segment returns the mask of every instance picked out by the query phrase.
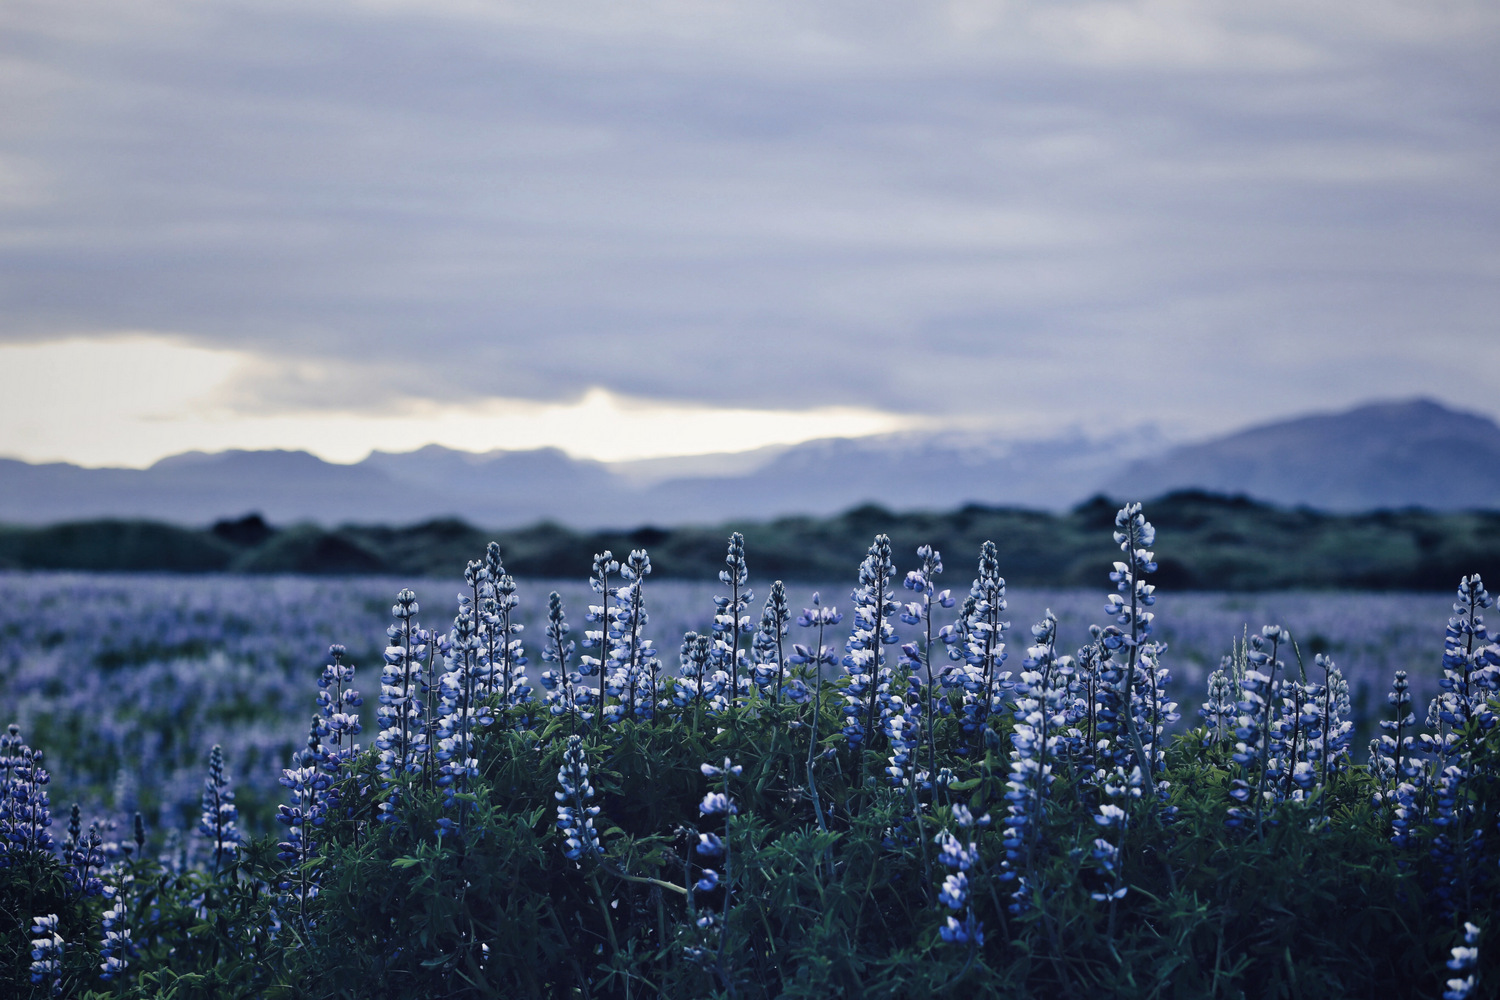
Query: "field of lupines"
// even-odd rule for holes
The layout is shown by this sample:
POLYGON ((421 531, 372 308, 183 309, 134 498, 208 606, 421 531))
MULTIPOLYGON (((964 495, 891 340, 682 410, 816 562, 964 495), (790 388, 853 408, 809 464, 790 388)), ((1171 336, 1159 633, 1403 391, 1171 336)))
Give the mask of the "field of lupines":
POLYGON ((943 587, 943 557, 925 546, 904 574, 883 535, 872 544, 854 590, 791 596, 777 583, 756 603, 737 536, 717 588, 651 583, 646 552, 597 556, 590 581, 524 606, 494 547, 464 574, 455 617, 424 627, 416 594, 381 580, 349 581, 5 577, 1 692, 18 721, 0 753, 0 985, 16 996, 1098 996, 1495 996, 1500 977, 1487 937, 1500 884, 1500 746, 1493 715, 1500 654, 1481 617, 1490 600, 1478 578, 1464 578, 1443 638, 1447 602, 1390 595, 1173 597, 1170 620, 1154 620, 1153 528, 1134 506, 1119 512, 1109 604, 1071 592, 1027 594, 1023 625, 988 546, 965 586, 943 587), (1355 725, 1380 719, 1379 740, 1355 746, 1355 725), (368 637, 375 607, 393 616, 382 641, 368 637), (84 804, 51 820, 49 791, 84 804), (1280 604, 1279 624, 1243 624, 1280 604), (330 633, 351 642, 321 657, 330 633))

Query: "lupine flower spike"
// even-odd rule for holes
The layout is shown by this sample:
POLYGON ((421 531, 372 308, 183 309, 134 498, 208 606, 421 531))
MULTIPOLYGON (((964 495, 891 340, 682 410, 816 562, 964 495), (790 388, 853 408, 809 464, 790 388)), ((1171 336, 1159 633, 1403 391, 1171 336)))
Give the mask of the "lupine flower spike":
POLYGON ((557 808, 557 825, 563 837, 565 846, 564 855, 574 861, 604 853, 594 826, 594 819, 599 813, 599 807, 587 804, 594 798, 595 792, 589 781, 589 768, 583 750, 581 737, 574 735, 569 737, 562 766, 559 770, 557 778, 560 788, 554 795, 559 804, 557 808))
POLYGON ((208 774, 204 783, 199 832, 210 844, 215 874, 219 872, 225 863, 236 854, 240 840, 237 824, 237 810, 234 800, 234 793, 224 761, 222 747, 216 744, 211 750, 208 774))
POLYGON ((64 942, 58 932, 59 917, 56 913, 34 917, 30 926, 31 946, 30 978, 32 983, 40 985, 46 990, 48 996, 57 997, 62 996, 62 965, 64 942))

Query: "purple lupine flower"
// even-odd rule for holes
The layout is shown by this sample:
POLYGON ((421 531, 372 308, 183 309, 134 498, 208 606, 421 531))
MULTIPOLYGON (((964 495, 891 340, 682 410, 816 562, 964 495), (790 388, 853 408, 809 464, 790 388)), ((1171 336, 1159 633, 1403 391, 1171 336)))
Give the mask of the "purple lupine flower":
POLYGON ((1470 973, 1465 977, 1456 977, 1447 979, 1444 984, 1447 988, 1442 995, 1443 1000, 1467 1000, 1476 985, 1476 975, 1474 971, 1478 963, 1478 943, 1480 935, 1480 927, 1470 922, 1464 922, 1464 944, 1450 949, 1451 958, 1445 963, 1448 969, 1461 974, 1465 972, 1470 973))
POLYGON ((573 735, 569 737, 563 763, 557 777, 561 790, 553 794, 559 803, 557 825, 564 838, 564 856, 576 862, 586 856, 602 855, 604 851, 594 827, 594 819, 599 813, 599 807, 586 804, 594 797, 595 792, 589 780, 589 769, 583 749, 581 736, 573 735))
POLYGON ((939 895, 939 901, 953 910, 960 910, 967 904, 968 896, 968 880, 966 872, 960 871, 946 875, 942 889, 939 895))
POLYGON ((547 640, 542 653, 544 661, 556 664, 558 669, 543 672, 539 678, 547 692, 545 700, 551 715, 568 717, 570 735, 576 735, 580 724, 586 726, 593 714, 585 710, 581 699, 582 677, 580 673, 571 669, 570 662, 577 645, 567 637, 570 631, 560 595, 556 591, 549 593, 547 640))
POLYGON ((58 932, 59 917, 56 913, 33 917, 30 928, 31 944, 30 978, 32 983, 45 986, 50 996, 62 996, 62 965, 64 942, 58 932))
POLYGON ((105 910, 101 918, 102 936, 100 955, 100 978, 107 981, 119 978, 128 968, 132 952, 131 931, 127 923, 127 912, 126 897, 123 887, 112 888, 115 895, 111 906, 105 910))
POLYGON ((1231 722, 1236 716, 1236 708, 1238 685, 1242 678, 1236 669, 1237 659, 1227 655, 1222 658, 1219 669, 1210 673, 1207 684, 1208 692, 1206 702, 1199 710, 1199 714, 1207 723, 1210 728, 1212 739, 1222 743, 1231 731, 1231 722))
POLYGON ((1145 609, 1155 604, 1154 587, 1145 581, 1144 576, 1156 571, 1157 566, 1150 548, 1155 542, 1155 529, 1144 517, 1140 503, 1129 503, 1116 513, 1114 540, 1126 559, 1115 562, 1110 577, 1117 592, 1108 596, 1105 611, 1114 618, 1114 624, 1104 627, 1100 640, 1109 660, 1124 659, 1123 676, 1118 682, 1117 692, 1121 701, 1119 716, 1125 728, 1126 752, 1133 752, 1136 760, 1148 776, 1157 768, 1154 755, 1148 754, 1140 723, 1141 716, 1136 703, 1137 672, 1142 654, 1152 632, 1154 615, 1145 609))
POLYGON ((215 874, 219 871, 223 863, 235 855, 241 842, 237 824, 237 809, 234 802, 234 793, 224 759, 222 747, 216 743, 211 750, 208 771, 204 784, 199 833, 210 842, 215 874))
POLYGON ((344 662, 346 647, 333 643, 328 651, 331 662, 325 665, 319 677, 317 703, 323 721, 319 736, 333 744, 323 765, 332 773, 337 773, 359 754, 359 745, 353 742, 353 737, 362 732, 358 709, 364 704, 359 692, 351 687, 355 674, 354 664, 344 662))
POLYGON ((712 639, 689 630, 684 635, 680 650, 679 677, 673 685, 674 704, 683 709, 692 704, 699 713, 705 709, 716 713, 728 705, 722 694, 729 680, 726 674, 709 670, 712 657, 712 639))
MULTIPOLYGON (((770 698, 780 704, 786 679, 788 660, 785 649, 785 639, 788 634, 791 618, 783 581, 777 580, 772 585, 752 645, 754 662, 753 673, 754 682, 764 695, 774 682, 775 689, 770 698)), ((801 682, 793 679, 793 700, 799 700, 795 692, 801 682)))
POLYGON ((716 833, 699 833, 699 842, 695 847, 696 852, 701 856, 711 858, 723 857, 725 849, 724 842, 716 833))
POLYGON ((939 931, 942 940, 949 943, 968 944, 975 948, 982 947, 984 942, 983 924, 975 918, 971 910, 963 923, 950 915, 939 931))
POLYGON ((730 595, 714 597, 716 609, 712 629, 715 667, 729 675, 729 697, 731 701, 750 690, 750 676, 740 677, 743 654, 739 647, 739 636, 750 634, 752 627, 747 611, 754 598, 753 592, 748 587, 748 571, 744 551, 744 538, 739 532, 733 532, 728 539, 724 570, 719 571, 719 581, 730 589, 730 595))
POLYGON ((53 843, 49 830, 52 823, 48 786, 51 777, 42 765, 44 756, 41 750, 34 750, 25 744, 18 726, 11 723, 0 747, 0 778, 4 779, 0 786, 0 865, 4 865, 7 854, 29 854, 50 851, 53 843))
POLYGON ((70 823, 70 838, 64 849, 64 860, 68 863, 65 876, 71 888, 84 898, 104 894, 105 887, 99 875, 103 870, 105 862, 105 853, 97 822, 91 823, 86 835, 79 836, 72 833, 70 823))
POLYGON ((854 622, 842 662, 846 672, 844 734, 851 746, 863 746, 867 760, 872 752, 881 691, 883 686, 888 694, 893 676, 887 660, 882 653, 883 646, 900 641, 887 618, 900 608, 887 588, 895 574, 889 536, 876 535, 860 568, 858 587, 850 594, 854 607, 854 622))
POLYGON ((981 733, 989 724, 990 717, 1004 711, 1004 696, 1011 686, 1011 673, 1001 669, 1007 657, 1004 638, 1011 624, 1001 618, 1007 607, 1005 579, 999 573, 998 549, 991 540, 981 546, 977 573, 956 625, 941 631, 939 636, 950 646, 949 657, 960 662, 958 667, 945 673, 941 680, 947 688, 961 688, 963 695, 963 729, 969 733, 981 733))
POLYGON ((530 697, 531 691, 525 669, 528 664, 521 639, 517 638, 525 627, 511 619, 519 604, 516 580, 504 570, 500 545, 492 540, 487 546, 485 560, 485 584, 489 594, 485 609, 488 643, 488 660, 494 672, 498 672, 501 703, 508 706, 524 704, 530 697))
POLYGON ((915 742, 925 736, 928 749, 927 770, 919 774, 919 783, 928 786, 936 769, 936 726, 939 716, 949 706, 937 696, 937 670, 932 661, 935 639, 940 645, 943 625, 934 633, 933 606, 950 610, 956 602, 949 590, 937 591, 936 577, 943 572, 941 553, 930 545, 922 545, 916 550, 921 566, 907 573, 903 585, 919 598, 909 603, 900 616, 904 624, 923 626, 920 648, 915 642, 902 645, 902 664, 908 671, 908 683, 913 695, 913 716, 920 728, 912 732, 914 738, 907 750, 917 750, 915 742))
POLYGON ((645 609, 643 586, 645 577, 652 572, 649 556, 644 549, 631 551, 619 572, 626 583, 617 590, 617 603, 608 620, 609 655, 603 667, 604 681, 600 694, 615 697, 616 703, 603 709, 603 721, 616 724, 627 719, 650 719, 654 713, 658 690, 660 661, 650 639, 643 636, 650 619, 645 609))
POLYGON ((589 623, 602 625, 599 630, 585 630, 582 648, 599 650, 599 656, 582 655, 580 671, 584 676, 601 676, 604 658, 608 656, 609 643, 607 634, 612 621, 610 599, 618 597, 618 588, 610 585, 611 576, 619 571, 620 563, 614 559, 611 550, 595 554, 589 583, 592 590, 601 596, 602 605, 589 605, 585 620, 589 623))
POLYGON ((728 814, 736 808, 724 793, 710 791, 706 793, 699 807, 700 815, 706 816, 728 814))

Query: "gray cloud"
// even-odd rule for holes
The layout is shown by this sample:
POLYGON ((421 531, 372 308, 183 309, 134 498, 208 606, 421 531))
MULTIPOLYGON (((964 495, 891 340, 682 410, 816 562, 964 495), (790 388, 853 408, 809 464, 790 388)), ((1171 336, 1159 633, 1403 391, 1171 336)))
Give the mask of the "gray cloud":
POLYGON ((1166 2, 871 4, 92 3, 55 0, 0 8, 0 85, 9 96, 0 135, 0 338, 33 340, 92 330, 156 329, 291 360, 313 358, 330 377, 279 379, 261 405, 497 394, 555 399, 597 384, 631 394, 759 406, 841 403, 957 416, 1030 414, 1058 424, 1145 421, 1204 428, 1355 400, 1426 393, 1496 413, 1500 299, 1500 18, 1489 3, 1170 4, 1166 2))

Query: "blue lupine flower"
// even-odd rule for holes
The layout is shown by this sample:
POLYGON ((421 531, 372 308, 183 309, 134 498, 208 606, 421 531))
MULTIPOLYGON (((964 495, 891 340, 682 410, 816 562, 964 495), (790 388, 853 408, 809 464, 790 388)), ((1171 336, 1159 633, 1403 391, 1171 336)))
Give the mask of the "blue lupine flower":
POLYGON ((728 676, 728 697, 731 704, 739 695, 748 694, 751 684, 748 667, 744 662, 744 653, 739 646, 739 636, 751 634, 752 624, 746 612, 754 598, 753 592, 747 588, 748 571, 744 553, 744 540, 740 533, 734 531, 729 538, 725 560, 726 568, 719 573, 719 581, 730 588, 730 595, 714 597, 716 609, 712 626, 712 666, 728 676))
POLYGON ((1314 686, 1311 708, 1315 711, 1316 719, 1307 729, 1307 762, 1314 767, 1319 786, 1326 786, 1330 775, 1339 772, 1347 762, 1348 746, 1354 723, 1347 718, 1350 713, 1349 685, 1330 657, 1323 654, 1315 654, 1313 668, 1323 670, 1323 684, 1314 686))
POLYGON ((199 833, 210 842, 215 871, 238 851, 240 836, 237 827, 237 809, 234 802, 234 794, 224 762, 222 746, 215 744, 211 750, 208 775, 205 779, 199 833))
POLYGON ((1253 797, 1254 813, 1236 806, 1229 808, 1226 826, 1241 827, 1253 819, 1258 836, 1262 831, 1262 817, 1265 803, 1282 801, 1288 790, 1273 779, 1282 775, 1287 748, 1283 723, 1291 724, 1284 715, 1288 700, 1282 696, 1287 684, 1279 675, 1285 665, 1278 657, 1280 646, 1291 641, 1289 634, 1279 626, 1269 625, 1250 638, 1250 647, 1244 654, 1247 667, 1242 681, 1233 760, 1243 768, 1233 787, 1236 800, 1247 805, 1253 797))
POLYGON ((102 932, 100 978, 107 981, 117 978, 127 970, 132 953, 131 931, 126 922, 127 918, 126 897, 122 887, 110 890, 115 893, 111 907, 105 910, 101 919, 102 932))
POLYGON ((64 849, 64 858, 68 865, 65 875, 70 885, 80 896, 89 897, 100 895, 106 891, 101 877, 105 862, 105 853, 97 822, 91 823, 86 836, 80 836, 71 830, 69 840, 64 849))
MULTIPOLYGON (((908 684, 913 694, 913 715, 922 722, 928 748, 928 769, 918 774, 919 784, 929 785, 936 766, 936 725, 939 717, 949 706, 937 696, 937 671, 932 661, 935 637, 933 616, 933 605, 950 610, 956 603, 949 590, 936 590, 935 578, 944 571, 940 552, 928 544, 916 550, 922 566, 906 575, 904 587, 917 595, 918 600, 908 603, 900 616, 904 624, 924 626, 920 648, 915 642, 903 645, 902 665, 908 672, 908 684), (925 697, 923 692, 925 674, 925 697)), ((939 643, 943 642, 942 630, 952 626, 940 626, 935 636, 939 643)), ((920 739, 921 732, 912 734, 920 739)))
POLYGON ((710 670, 712 655, 712 639, 689 630, 684 636, 680 649, 679 679, 673 685, 674 702, 679 708, 693 704, 699 712, 705 709, 717 713, 727 708, 728 702, 722 695, 729 681, 727 674, 710 670))
POLYGON ((940 637, 949 647, 949 656, 960 664, 939 678, 945 687, 961 689, 963 701, 963 727, 965 732, 978 734, 988 724, 990 717, 1004 711, 1003 694, 1010 689, 1010 673, 1000 670, 1007 657, 1004 638, 1010 623, 1000 618, 1006 609, 1005 580, 999 573, 998 550, 991 540, 981 546, 977 573, 957 623, 940 631, 940 637))
MULTIPOLYGON (((752 646, 755 664, 754 669, 755 684, 764 693, 774 681, 775 689, 772 697, 775 702, 780 703, 787 672, 788 659, 785 652, 785 638, 788 634, 791 618, 783 581, 777 580, 772 584, 752 646)), ((794 686, 801 683, 793 679, 794 686)))
POLYGON ((1373 770, 1381 776, 1382 789, 1375 795, 1376 805, 1391 799, 1393 785, 1414 776, 1419 769, 1413 765, 1413 737, 1402 735, 1406 729, 1416 727, 1416 718, 1411 709, 1412 701, 1407 673, 1403 671, 1395 671, 1392 689, 1386 697, 1392 707, 1393 719, 1379 721, 1380 727, 1393 735, 1381 735, 1377 743, 1371 744, 1373 770))
POLYGON ((626 582, 617 592, 618 601, 608 621, 609 656, 602 669, 605 675, 602 693, 615 698, 617 703, 604 708, 603 715, 606 722, 617 723, 627 718, 647 719, 653 716, 657 696, 660 661, 652 644, 643 631, 650 621, 644 604, 643 580, 653 570, 646 550, 633 550, 619 571, 626 582))
POLYGON ((939 932, 941 937, 945 942, 959 944, 968 944, 975 948, 982 947, 984 942, 983 923, 974 917, 971 909, 963 922, 949 916, 939 932))
POLYGON ((723 856, 725 849, 724 841, 715 832, 699 833, 699 842, 694 849, 700 856, 715 858, 723 856))
POLYGON ((712 815, 727 814, 736 809, 725 794, 713 791, 706 793, 699 807, 700 814, 706 816, 712 815))
POLYGON ((570 736, 576 734, 580 723, 587 725, 593 714, 585 710, 580 695, 583 686, 581 673, 571 670, 570 662, 577 645, 567 637, 570 631, 560 595, 554 591, 549 594, 547 635, 547 643, 543 649, 543 660, 557 665, 557 671, 544 671, 539 678, 547 692, 545 699, 549 712, 555 716, 568 715, 570 736))
POLYGON ((1445 983, 1446 989, 1442 996, 1444 1000, 1467 1000, 1476 985, 1476 976, 1473 971, 1478 965, 1478 950, 1477 946, 1481 929, 1473 923, 1464 922, 1464 945, 1453 947, 1450 952, 1452 957, 1445 963, 1448 969, 1460 973, 1469 972, 1468 976, 1461 978, 1456 977, 1447 979, 1445 983))
POLYGON ((1220 668, 1209 674, 1207 699, 1198 714, 1206 720, 1211 729, 1212 738, 1220 742, 1226 740, 1231 730, 1230 723, 1237 715, 1236 706, 1239 683, 1243 678, 1236 669, 1236 657, 1226 656, 1221 659, 1220 668))
POLYGON ((483 609, 485 618, 488 656, 492 676, 487 690, 499 689, 502 704, 509 706, 526 703, 531 693, 525 669, 528 663, 519 637, 525 626, 511 620, 518 603, 516 580, 504 570, 499 543, 492 541, 487 545, 483 580, 487 596, 483 609))
POLYGON ((939 895, 939 901, 953 910, 959 910, 968 904, 968 876, 963 870, 947 875, 939 895))
POLYGON ((411 589, 403 589, 398 594, 391 614, 398 621, 387 628, 388 645, 384 651, 375 746, 380 751, 377 769, 390 777, 416 770, 420 765, 418 759, 426 751, 424 726, 427 704, 418 696, 426 645, 421 642, 420 627, 414 618, 420 607, 411 589))
POLYGON ((971 841, 966 845, 961 842, 949 831, 944 830, 939 832, 934 839, 939 848, 939 862, 947 867, 962 871, 968 871, 979 859, 977 843, 971 841))
POLYGON ((871 752, 882 686, 888 694, 892 673, 881 651, 884 645, 896 643, 898 639, 887 618, 899 608, 892 594, 886 589, 895 573, 889 536, 877 535, 860 567, 859 586, 850 594, 854 605, 854 624, 846 644, 843 665, 846 670, 844 735, 851 745, 864 744, 867 756, 871 752))
POLYGON ((51 777, 42 765, 44 756, 41 750, 34 750, 25 744, 18 726, 11 724, 5 736, 0 737, 0 798, 0 865, 5 864, 7 854, 26 854, 51 851, 52 839, 48 829, 52 824, 48 786, 51 777))
POLYGON ((572 734, 569 738, 563 764, 558 773, 558 780, 561 790, 553 794, 559 803, 557 824, 565 843, 564 857, 577 861, 585 856, 602 855, 604 851, 594 827, 594 819, 599 813, 599 807, 586 804, 596 795, 588 779, 589 769, 583 750, 581 737, 572 734))
POLYGON ((814 768, 819 738, 819 730, 822 707, 823 673, 824 667, 833 666, 838 662, 836 651, 832 646, 823 644, 827 627, 839 624, 843 619, 836 607, 822 605, 819 593, 815 591, 812 596, 812 608, 804 608, 796 623, 802 628, 817 628, 817 638, 811 647, 799 643, 794 645, 789 662, 798 665, 804 674, 812 679, 814 685, 813 702, 806 768, 809 792, 820 827, 826 830, 826 823, 818 790, 814 768))
POLYGON ((603 659, 608 656, 607 634, 612 620, 611 599, 618 597, 618 588, 610 584, 611 577, 620 570, 620 563, 614 559, 611 550, 595 554, 589 583, 592 590, 601 596, 602 605, 590 605, 585 618, 586 622, 601 625, 599 630, 585 630, 582 648, 599 650, 599 656, 582 655, 580 671, 584 676, 599 676, 603 670, 603 659))
POLYGON ((33 984, 46 984, 50 996, 62 996, 62 964, 64 943, 57 931, 59 918, 56 913, 32 917, 31 931, 31 951, 30 978, 33 984))
POLYGON ((1045 804, 1053 779, 1053 765, 1062 744, 1057 732, 1066 722, 1068 695, 1067 677, 1059 670, 1055 647, 1057 620, 1049 609, 1043 620, 1031 628, 1036 644, 1029 648, 1024 670, 1015 686, 1016 698, 1011 736, 1010 775, 1007 784, 1007 810, 1002 841, 1006 849, 1006 859, 1001 863, 1000 880, 1016 882, 1010 912, 1019 913, 1025 908, 1029 889, 1024 876, 1045 837, 1045 804))
POLYGON ((1123 677, 1116 682, 1120 706, 1115 710, 1123 721, 1128 748, 1148 776, 1156 770, 1156 755, 1147 751, 1146 738, 1141 731, 1141 715, 1136 704, 1136 674, 1151 631, 1154 615, 1145 609, 1155 604, 1154 587, 1146 583, 1143 576, 1157 569, 1150 547, 1155 541, 1155 529, 1144 517, 1140 503, 1131 503, 1120 509, 1116 515, 1114 539, 1126 558, 1115 562, 1110 578, 1116 585, 1116 593, 1109 595, 1105 610, 1116 622, 1102 629, 1100 641, 1108 659, 1114 661, 1123 657, 1123 677))
POLYGON ((358 710, 364 703, 358 692, 351 687, 355 674, 355 665, 344 662, 345 646, 334 644, 329 647, 329 656, 332 662, 324 666, 318 681, 319 689, 317 700, 319 711, 324 720, 321 736, 333 743, 328 759, 328 766, 335 772, 359 754, 358 744, 352 744, 352 738, 360 733, 361 725, 358 710))
POLYGON ((719 885, 719 875, 715 870, 704 868, 701 873, 701 878, 696 882, 694 887, 697 891, 705 893, 714 891, 719 885))
MULTIPOLYGON (((939 847, 938 862, 952 871, 945 878, 939 897, 940 904, 952 910, 967 909, 963 922, 949 915, 939 930, 942 940, 949 943, 968 944, 977 947, 983 944, 982 924, 975 918, 969 893, 969 881, 966 873, 978 863, 980 858, 977 844, 971 840, 966 846, 950 830, 942 829, 933 840, 939 847)), ((966 812, 967 818, 972 822, 972 815, 966 812)))
POLYGON ((1483 729, 1492 729, 1496 721, 1494 713, 1488 706, 1488 701, 1500 687, 1500 647, 1493 646, 1481 612, 1494 604, 1478 574, 1460 579, 1454 616, 1449 620, 1445 633, 1445 644, 1442 662, 1443 676, 1440 681, 1443 705, 1441 716, 1443 722, 1461 728, 1477 717, 1483 729))

